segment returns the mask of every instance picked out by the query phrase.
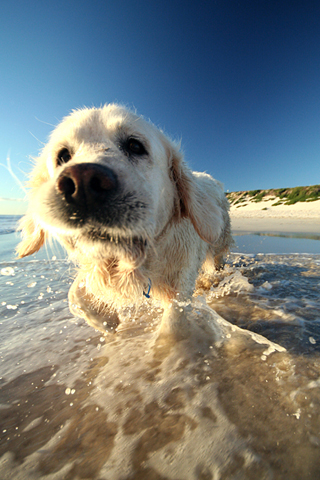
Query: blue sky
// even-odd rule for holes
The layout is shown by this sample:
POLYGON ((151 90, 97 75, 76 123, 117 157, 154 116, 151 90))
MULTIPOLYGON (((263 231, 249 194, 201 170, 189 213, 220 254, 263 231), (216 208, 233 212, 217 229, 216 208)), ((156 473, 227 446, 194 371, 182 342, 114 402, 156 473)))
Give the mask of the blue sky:
MULTIPOLYGON (((14 174, 23 182, 31 168, 30 156, 36 156, 53 128, 70 110, 84 106, 99 106, 104 103, 119 102, 132 107, 176 139, 181 139, 186 159, 194 170, 206 171, 224 183, 225 189, 230 191, 317 184, 320 180, 320 1, 217 0, 193 2, 173 0, 46 1, 2 0, 1 5, 0 32, 1 45, 0 58, 0 163, 5 164, 9 153, 14 174)), ((0 166, 0 214, 18 214, 25 210, 24 193, 6 169, 0 166)))

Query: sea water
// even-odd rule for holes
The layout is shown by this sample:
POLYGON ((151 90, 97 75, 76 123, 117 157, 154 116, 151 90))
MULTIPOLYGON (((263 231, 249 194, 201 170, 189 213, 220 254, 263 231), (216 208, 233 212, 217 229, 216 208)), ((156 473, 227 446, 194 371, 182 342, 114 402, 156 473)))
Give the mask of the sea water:
POLYGON ((170 315, 182 328, 176 335, 159 336, 159 327, 163 314, 161 305, 146 299, 139 308, 129 308, 121 313, 122 322, 118 333, 104 336, 70 314, 66 296, 74 277, 74 267, 56 245, 25 259, 17 260, 13 253, 20 236, 15 231, 17 218, 0 217, 0 273, 1 288, 0 311, 0 478, 4 480, 41 479, 56 480, 97 479, 175 479, 225 480, 268 479, 299 480, 320 478, 320 240, 298 238, 294 246, 279 237, 265 243, 263 237, 235 236, 236 245, 223 270, 201 278, 191 302, 175 302, 170 315))

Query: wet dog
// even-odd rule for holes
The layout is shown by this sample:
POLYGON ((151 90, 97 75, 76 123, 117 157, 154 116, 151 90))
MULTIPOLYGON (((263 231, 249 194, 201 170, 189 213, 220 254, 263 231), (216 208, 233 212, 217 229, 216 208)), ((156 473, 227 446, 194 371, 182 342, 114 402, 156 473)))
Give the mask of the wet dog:
POLYGON ((185 163, 179 147, 153 125, 123 107, 112 104, 99 108, 84 109, 72 112, 53 132, 36 163, 31 176, 29 209, 21 223, 24 238, 18 246, 18 256, 23 257, 37 252, 50 236, 56 238, 65 248, 77 267, 77 275, 69 293, 69 306, 73 314, 84 318, 93 327, 102 331, 115 330, 119 322, 117 309, 141 302, 145 295, 161 300, 167 307, 175 299, 185 300, 191 297, 201 268, 219 268, 231 243, 229 206, 221 184, 206 173, 192 172, 185 163))

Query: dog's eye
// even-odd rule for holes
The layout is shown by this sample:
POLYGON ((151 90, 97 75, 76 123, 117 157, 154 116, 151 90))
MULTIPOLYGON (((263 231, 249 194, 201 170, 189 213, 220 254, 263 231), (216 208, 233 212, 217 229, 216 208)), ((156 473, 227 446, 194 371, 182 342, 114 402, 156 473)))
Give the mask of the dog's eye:
POLYGON ((71 154, 67 148, 64 148, 58 153, 57 158, 57 163, 59 167, 61 165, 68 162, 71 158, 71 154))
POLYGON ((139 141, 133 138, 132 138, 128 140, 128 149, 130 153, 137 155, 142 155, 146 153, 146 151, 144 145, 139 141))
POLYGON ((132 137, 130 137, 124 142, 123 143, 120 147, 128 156, 140 156, 148 154, 143 144, 138 140, 132 137))

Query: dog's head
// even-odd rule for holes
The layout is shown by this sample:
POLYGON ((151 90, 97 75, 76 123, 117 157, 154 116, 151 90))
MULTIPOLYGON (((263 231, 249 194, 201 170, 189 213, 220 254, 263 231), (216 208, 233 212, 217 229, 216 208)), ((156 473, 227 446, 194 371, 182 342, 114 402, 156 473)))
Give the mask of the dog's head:
POLYGON ((193 176, 184 163, 178 147, 153 125, 123 107, 111 104, 98 109, 93 108, 74 111, 55 129, 37 161, 30 182, 31 189, 29 211, 22 221, 23 239, 18 248, 19 257, 30 255, 39 249, 50 235, 56 238, 79 259, 83 256, 95 258, 128 258, 132 263, 142 264, 149 247, 171 221, 178 221, 184 217, 190 218, 198 234, 207 242, 214 241, 221 223, 217 209, 210 209, 210 204, 197 189, 193 176))

